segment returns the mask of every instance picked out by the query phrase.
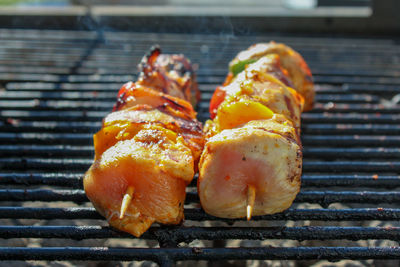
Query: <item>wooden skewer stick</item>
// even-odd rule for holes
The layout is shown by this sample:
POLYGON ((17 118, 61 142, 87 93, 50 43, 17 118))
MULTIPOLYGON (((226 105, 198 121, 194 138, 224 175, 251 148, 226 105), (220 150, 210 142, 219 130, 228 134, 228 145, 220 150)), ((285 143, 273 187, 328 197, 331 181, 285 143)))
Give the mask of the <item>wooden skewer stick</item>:
POLYGON ((247 220, 249 221, 251 218, 254 205, 256 194, 256 190, 254 186, 250 185, 248 185, 247 198, 247 220))
POLYGON ((123 198, 121 206, 120 214, 119 218, 121 219, 123 218, 126 211, 132 199, 134 191, 134 187, 129 186, 123 198))

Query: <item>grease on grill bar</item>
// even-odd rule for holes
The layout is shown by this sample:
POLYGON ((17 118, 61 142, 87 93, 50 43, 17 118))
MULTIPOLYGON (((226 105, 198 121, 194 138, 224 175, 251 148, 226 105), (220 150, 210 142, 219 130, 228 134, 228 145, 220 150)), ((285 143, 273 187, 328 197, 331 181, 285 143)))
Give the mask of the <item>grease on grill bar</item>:
POLYGON ((400 92, 399 68, 396 59, 400 44, 393 38, 357 38, 271 35, 248 37, 236 37, 227 44, 217 35, 199 35, 107 33, 100 39, 95 33, 40 31, 40 38, 34 31, 2 29, 0 43, 0 204, 0 260, 113 260, 117 261, 148 260, 167 266, 177 261, 196 260, 276 260, 325 259, 329 260, 352 259, 400 259, 400 251, 397 246, 400 238, 400 160, 400 106, 396 97, 400 92), (311 67, 317 86, 317 103, 311 112, 303 114, 302 137, 304 148, 304 172, 302 178, 302 189, 293 206, 283 213, 257 217, 250 223, 240 220, 219 219, 205 214, 199 207, 194 181, 189 187, 185 210, 186 222, 180 227, 153 226, 140 240, 98 224, 103 220, 89 204, 82 189, 82 175, 93 159, 92 134, 101 127, 100 119, 111 110, 117 90, 124 82, 135 79, 137 73, 132 73, 142 54, 154 43, 159 43, 167 53, 183 53, 199 65, 198 78, 203 97, 198 110, 200 120, 208 118, 208 102, 216 85, 223 82, 228 62, 236 53, 257 42, 273 40, 289 44, 302 54, 311 67), (23 248, 14 246, 16 238, 40 238, 42 248, 23 248), (62 239, 66 247, 49 247, 47 239, 62 239), (157 240, 161 248, 152 248, 141 240, 157 240), (221 245, 221 239, 228 248, 215 248, 211 242, 221 245), (40 224, 34 226, 21 219, 33 219, 40 224), (116 245, 106 245, 109 238, 117 241, 116 245), (121 248, 123 243, 142 248, 121 248), (252 248, 238 248, 251 244, 252 248))

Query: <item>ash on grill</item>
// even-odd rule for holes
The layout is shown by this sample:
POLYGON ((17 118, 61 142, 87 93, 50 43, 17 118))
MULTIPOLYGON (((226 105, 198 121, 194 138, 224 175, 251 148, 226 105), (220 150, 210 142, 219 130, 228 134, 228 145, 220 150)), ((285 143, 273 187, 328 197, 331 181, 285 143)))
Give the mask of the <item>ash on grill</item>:
MULTIPOLYGON (((222 41, 218 36, 165 34, 158 36, 148 34, 106 33, 100 38, 94 33, 50 31, 12 30, 0 30, 0 238, 0 260, 7 260, 0 264, 20 266, 21 262, 13 260, 39 260, 40 265, 49 260, 59 260, 61 264, 88 265, 80 260, 105 261, 111 266, 116 264, 129 265, 126 261, 151 261, 167 266, 176 262, 185 266, 193 265, 192 260, 233 260, 232 266, 243 264, 245 259, 251 266, 323 266, 327 261, 354 260, 355 266, 386 266, 397 263, 400 256, 399 241, 400 197, 400 136, 398 95, 400 82, 397 60, 399 45, 392 38, 298 37, 268 35, 236 38, 221 52, 222 41), (219 219, 206 215, 200 208, 194 182, 190 187, 185 208, 186 223, 177 227, 154 226, 140 239, 112 230, 90 205, 82 189, 82 175, 92 161, 92 134, 99 129, 103 117, 111 110, 118 89, 124 81, 135 80, 134 70, 144 51, 155 43, 159 43, 166 53, 183 53, 199 66, 198 79, 203 98, 198 110, 201 121, 208 118, 208 102, 216 85, 222 83, 227 70, 227 63, 239 51, 256 42, 265 42, 270 40, 286 43, 302 53, 311 68, 317 85, 317 105, 311 112, 303 114, 302 138, 304 147, 304 168, 301 191, 292 207, 284 213, 254 218, 252 222, 219 219)), ((340 261, 334 265, 342 266, 350 261, 340 261)), ((212 264, 201 261, 204 266, 212 264)))

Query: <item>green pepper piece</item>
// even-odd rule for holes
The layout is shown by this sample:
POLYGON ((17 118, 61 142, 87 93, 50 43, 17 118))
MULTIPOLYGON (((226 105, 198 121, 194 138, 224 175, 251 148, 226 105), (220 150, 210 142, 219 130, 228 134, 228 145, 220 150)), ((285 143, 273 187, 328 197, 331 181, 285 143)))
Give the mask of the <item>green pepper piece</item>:
POLYGON ((235 64, 230 67, 230 72, 232 72, 234 76, 235 76, 241 72, 245 69, 246 65, 253 63, 257 61, 257 59, 251 58, 246 60, 240 61, 239 61, 235 64))

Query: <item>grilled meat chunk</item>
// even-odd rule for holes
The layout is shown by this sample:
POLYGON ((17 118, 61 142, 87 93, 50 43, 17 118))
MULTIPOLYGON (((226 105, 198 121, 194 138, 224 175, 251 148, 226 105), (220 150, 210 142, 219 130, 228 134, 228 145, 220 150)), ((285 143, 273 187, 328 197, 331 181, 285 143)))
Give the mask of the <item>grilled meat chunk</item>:
POLYGON ((230 63, 230 70, 234 76, 244 70, 245 66, 254 62, 266 55, 273 54, 279 55, 282 67, 287 70, 288 78, 292 81, 293 87, 305 100, 304 111, 308 111, 312 109, 315 95, 311 71, 301 55, 288 46, 284 44, 272 42, 267 43, 259 43, 251 46, 246 50, 239 53, 230 63))
MULTIPOLYGON (((148 63, 143 69, 148 73, 142 75, 137 83, 130 82, 124 85, 119 92, 118 99, 113 111, 104 119, 101 130, 94 135, 95 159, 94 163, 86 173, 84 179, 84 188, 87 195, 99 213, 103 215, 113 227, 139 237, 155 222, 166 224, 178 224, 184 219, 183 210, 186 193, 185 188, 191 181, 197 169, 197 165, 204 143, 204 136, 201 124, 196 119, 196 113, 190 103, 183 99, 169 95, 162 92, 172 92, 184 98, 189 97, 187 85, 191 84, 197 88, 194 80, 190 80, 192 76, 188 77, 174 76, 173 71, 168 69, 158 62, 160 55, 153 51, 148 63), (167 75, 166 84, 158 83, 158 78, 167 75), (176 85, 169 88, 171 82, 176 85)), ((178 56, 179 60, 188 64, 187 60, 178 56)), ((176 58, 173 56, 165 56, 165 58, 176 58)), ((173 63, 178 60, 171 59, 173 63)))
POLYGON ((178 224, 183 218, 183 206, 185 198, 185 187, 191 180, 194 174, 194 161, 190 150, 180 137, 171 138, 171 133, 166 132, 161 128, 149 127, 149 129, 142 129, 131 139, 119 141, 101 154, 85 175, 84 186, 87 195, 95 207, 108 221, 115 228, 139 236, 144 232, 155 222, 167 224, 178 224), (126 194, 132 199, 124 211, 123 205, 126 194))
POLYGON ((252 215, 262 215, 280 212, 290 207, 300 189, 300 181, 302 165, 302 157, 300 135, 300 118, 304 102, 312 105, 314 94, 312 87, 305 75, 311 75, 302 57, 285 45, 272 43, 254 45, 247 51, 240 53, 231 64, 230 72, 223 86, 218 87, 210 101, 210 114, 213 119, 205 124, 206 142, 199 164, 198 192, 203 209, 209 214, 224 218, 237 218, 246 217, 250 219, 252 215), (302 70, 292 71, 296 67, 302 70))
POLYGON ((296 141, 297 137, 294 128, 290 123, 281 122, 275 118, 265 120, 252 120, 240 127, 224 130, 209 138, 206 144, 200 161, 198 187, 202 207, 208 213, 214 216, 225 218, 239 218, 247 216, 247 202, 249 187, 253 187, 256 192, 251 215, 264 215, 283 211, 290 206, 300 189, 300 179, 302 163, 301 145, 296 141))
MULTIPOLYGON (((187 101, 141 86, 136 85, 135 83, 129 82, 122 87, 119 93, 118 103, 114 108, 115 112, 108 115, 104 120, 103 127, 120 125, 125 130, 135 124, 147 125, 150 124, 157 124, 181 135, 185 139, 187 146, 192 150, 196 168, 197 171, 197 163, 201 153, 204 143, 204 139, 202 131, 202 126, 200 122, 196 120, 196 113, 191 105, 187 101)), ((111 137, 102 135, 100 139, 106 139, 111 137)))
POLYGON ((196 75, 190 61, 182 55, 177 55, 161 54, 161 50, 158 46, 154 46, 151 50, 149 54, 144 57, 139 65, 140 75, 137 84, 146 86, 162 92, 185 100, 189 102, 194 106, 200 101, 200 92, 196 80, 196 75))
MULTIPOLYGON (((282 82, 282 78, 278 79, 277 77, 283 77, 284 74, 278 69, 272 68, 279 64, 279 57, 276 53, 261 58, 256 62, 250 65, 233 79, 228 85, 218 88, 218 90, 224 91, 225 98, 223 103, 239 102, 245 99, 251 100, 259 103, 268 108, 275 113, 284 115, 293 123, 296 128, 300 128, 300 117, 304 101, 302 96, 282 82)), ((213 105, 211 114, 215 116, 219 105, 213 105)), ((221 113, 222 120, 226 120, 225 116, 221 113)), ((241 112, 244 116, 246 112, 241 112)), ((221 120, 219 117, 215 119, 221 120)), ((223 108, 218 111, 221 112, 223 108)))

